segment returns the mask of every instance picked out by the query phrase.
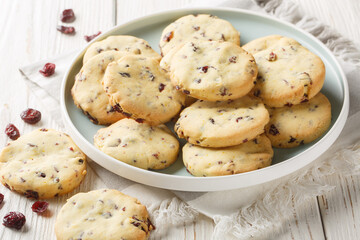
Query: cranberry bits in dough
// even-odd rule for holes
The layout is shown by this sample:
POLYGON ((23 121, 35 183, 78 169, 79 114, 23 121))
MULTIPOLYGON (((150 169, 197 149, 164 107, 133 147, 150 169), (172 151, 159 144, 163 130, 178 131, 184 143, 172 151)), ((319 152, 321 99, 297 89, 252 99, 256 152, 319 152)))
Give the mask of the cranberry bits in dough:
POLYGON ((123 239, 144 240, 148 239, 151 230, 155 229, 154 225, 150 221, 148 212, 145 206, 140 203, 137 199, 124 194, 119 191, 110 189, 101 189, 83 193, 79 193, 68 199, 66 204, 61 209, 57 217, 55 225, 55 233, 58 240, 80 239, 95 240, 116 240, 123 239))
POLYGON ((71 191, 80 185, 86 174, 86 157, 74 143, 68 135, 51 129, 45 129, 43 128, 24 135, 15 141, 10 143, 4 148, 0 154, 0 179, 2 183, 10 189, 25 195, 26 197, 38 199, 50 198, 65 194, 71 191))
POLYGON ((122 57, 128 54, 128 52, 120 51, 106 51, 93 57, 85 63, 80 71, 76 76, 74 85, 72 88, 71 92, 75 105, 82 110, 85 115, 95 124, 103 124, 105 125, 113 123, 125 117, 124 115, 111 106, 108 96, 104 90, 102 84, 102 79, 109 63, 119 60, 122 57))
POLYGON ((269 108, 270 120, 266 128, 266 134, 269 138, 271 140, 272 146, 280 148, 287 148, 296 147, 313 141, 325 133, 329 127, 331 122, 331 105, 328 99, 321 93, 319 93, 307 102, 289 107, 286 106, 281 108, 269 108))
POLYGON ((183 148, 183 161, 186 168, 192 175, 200 177, 217 176, 236 174, 255 170, 269 166, 273 156, 273 151, 270 140, 263 134, 253 139, 236 146, 220 148, 206 148, 187 143, 183 148))
POLYGON ((325 68, 324 64, 320 58, 301 45, 300 43, 293 39, 277 35, 273 35, 256 39, 244 45, 243 48, 254 56, 258 67, 258 74, 255 86, 253 90, 253 94, 259 97, 263 100, 264 104, 270 107, 279 107, 295 105, 307 101, 315 96, 319 92, 323 85, 325 78, 325 68))
POLYGON ((159 45, 163 56, 167 55, 171 49, 190 41, 202 40, 209 41, 225 41, 233 43, 238 46, 240 45, 240 35, 238 31, 227 21, 219 18, 213 15, 205 14, 198 14, 196 15, 188 15, 180 18, 166 27, 163 31, 161 36, 159 45))
POLYGON ((161 66, 169 70, 171 80, 177 89, 190 96, 199 99, 209 101, 222 101, 239 98, 248 94, 253 87, 258 71, 255 61, 252 55, 248 53, 240 47, 230 42, 206 41, 197 41, 195 42, 189 42, 183 45, 174 49, 162 59, 161 66))
POLYGON ((179 112, 185 101, 185 95, 175 89, 170 80, 168 73, 160 67, 159 62, 153 58, 147 58, 140 56, 128 55, 115 62, 110 63, 107 68, 103 80, 103 85, 106 92, 109 95, 111 104, 126 115, 140 121, 146 121, 151 124, 155 125, 167 122, 179 112))
POLYGON ((142 39, 133 36, 123 35, 119 35, 115 36, 111 36, 103 40, 98 41, 90 45, 86 51, 83 60, 84 65, 89 59, 105 51, 125 51, 130 54, 137 55, 141 55, 147 57, 152 57, 160 60, 160 55, 155 51, 151 47, 148 42, 142 39))
POLYGON ((151 126, 146 123, 139 123, 132 119, 123 119, 106 128, 99 129, 97 133, 94 137, 94 145, 100 150, 106 154, 118 160, 137 167, 145 169, 162 169, 167 167, 176 161, 179 149, 179 143, 177 139, 165 125, 151 126))
POLYGON ((178 120, 175 125, 175 130, 179 137, 187 139, 188 142, 192 144, 204 147, 225 147, 237 145, 251 140, 264 132, 264 128, 269 120, 269 113, 259 99, 253 97, 245 96, 239 99, 220 102, 208 102, 199 100, 182 111, 178 120))

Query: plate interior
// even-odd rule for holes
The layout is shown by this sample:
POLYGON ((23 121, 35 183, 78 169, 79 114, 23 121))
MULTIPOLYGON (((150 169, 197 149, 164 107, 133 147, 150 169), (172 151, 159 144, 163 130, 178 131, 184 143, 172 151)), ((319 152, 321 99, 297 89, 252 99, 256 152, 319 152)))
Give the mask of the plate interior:
MULTIPOLYGON (((332 106, 332 121, 329 130, 338 118, 342 108, 344 99, 344 87, 342 82, 341 75, 330 55, 324 49, 322 45, 292 27, 270 19, 248 13, 236 12, 229 10, 200 10, 196 11, 184 9, 180 11, 164 13, 140 19, 116 28, 105 34, 103 38, 110 35, 132 35, 147 40, 154 49, 159 52, 158 44, 162 31, 166 26, 180 17, 188 14, 203 13, 207 13, 215 15, 230 22, 241 33, 241 45, 260 37, 273 34, 278 34, 290 37, 295 39, 314 53, 321 57, 326 67, 326 77, 324 86, 321 92, 327 96, 332 106)), ((98 129, 105 127, 92 124, 88 119, 74 104, 70 92, 73 85, 75 76, 79 71, 82 65, 82 57, 79 57, 73 65, 66 81, 65 90, 65 105, 69 116, 72 122, 77 129, 91 145, 93 142, 93 137, 98 129)), ((274 157, 272 165, 285 161, 300 154, 321 139, 321 137, 314 142, 290 149, 274 149, 274 157)), ((181 152, 178 159, 173 165, 166 169, 157 172, 174 175, 183 176, 191 176, 185 169, 182 162, 181 152)), ((169 124, 171 130, 173 125, 169 124)), ((179 141, 184 144, 184 140, 179 141)))

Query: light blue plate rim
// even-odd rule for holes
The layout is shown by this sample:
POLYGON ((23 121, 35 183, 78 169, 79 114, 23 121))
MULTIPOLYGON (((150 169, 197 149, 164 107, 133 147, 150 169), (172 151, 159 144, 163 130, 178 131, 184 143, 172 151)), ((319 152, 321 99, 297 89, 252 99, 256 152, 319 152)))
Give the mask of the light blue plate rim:
POLYGON ((157 187, 176 190, 187 191, 216 191, 247 187, 271 181, 292 173, 304 167, 313 161, 329 148, 339 135, 345 124, 349 109, 349 91, 346 77, 337 60, 327 47, 315 37, 299 28, 289 23, 282 21, 270 16, 246 10, 229 8, 220 8, 187 8, 167 11, 163 11, 135 19, 113 28, 97 37, 85 47, 75 56, 69 69, 67 70, 62 83, 60 100, 62 116, 66 127, 76 144, 92 159, 107 169, 119 175, 137 182, 157 187), (329 131, 317 142, 299 154, 289 159, 262 169, 235 175, 222 176, 203 178, 199 178, 188 176, 171 175, 152 171, 145 170, 128 165, 104 154, 85 139, 72 122, 66 104, 66 85, 70 72, 77 61, 81 61, 83 55, 88 46, 92 43, 111 35, 120 28, 134 26, 149 19, 157 18, 161 19, 165 16, 182 13, 183 15, 195 13, 216 12, 246 14, 253 17, 259 17, 263 19, 275 22, 286 27, 289 27, 305 36, 318 45, 329 55, 329 61, 338 72, 342 82, 341 82, 344 97, 342 107, 337 119, 329 131), (114 166, 118 167, 115 170, 114 166))

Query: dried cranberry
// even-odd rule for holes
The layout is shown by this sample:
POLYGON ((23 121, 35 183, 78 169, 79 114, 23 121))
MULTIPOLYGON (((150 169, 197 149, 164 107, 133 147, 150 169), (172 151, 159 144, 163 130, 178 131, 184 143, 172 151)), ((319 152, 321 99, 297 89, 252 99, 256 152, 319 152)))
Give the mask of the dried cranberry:
POLYGON ((289 139, 288 143, 292 143, 296 141, 296 138, 293 138, 291 135, 290 137, 290 141, 289 139))
POLYGON ((57 30, 61 32, 62 33, 67 34, 71 34, 75 33, 75 28, 73 27, 71 27, 59 25, 57 26, 57 30))
POLYGON ((168 42, 173 38, 174 34, 174 32, 172 31, 170 32, 169 32, 163 37, 163 41, 168 42))
POLYGON ((41 112, 37 110, 30 108, 27 109, 21 113, 21 119, 27 123, 31 124, 35 124, 41 120, 41 112))
POLYGON ((273 52, 271 52, 268 57, 267 60, 270 61, 275 61, 277 59, 277 55, 273 52))
POLYGON ((26 220, 25 216, 21 213, 19 212, 9 212, 8 215, 7 213, 3 219, 3 225, 10 228, 14 228, 18 230, 21 229, 24 224, 25 224, 26 220))
POLYGON ((270 133, 268 134, 274 135, 274 136, 278 134, 279 134, 279 132, 275 125, 273 124, 271 124, 268 132, 270 133))
POLYGON ((46 63, 41 71, 40 69, 39 71, 43 76, 48 77, 54 74, 56 65, 52 63, 46 63))
POLYGON ((10 124, 7 125, 5 129, 5 132, 10 139, 15 140, 19 138, 20 137, 20 133, 18 129, 17 130, 16 126, 10 123, 10 124))
POLYGON ((60 17, 60 18, 62 22, 73 22, 75 19, 75 15, 72 9, 67 9, 63 10, 63 11, 60 17))
POLYGON ((4 195, 0 193, 0 205, 2 203, 4 199, 4 195))
POLYGON ((201 67, 198 67, 199 70, 200 68, 203 73, 207 73, 209 66, 205 66, 201 67))
POLYGON ((229 58, 229 62, 232 63, 236 63, 237 57, 235 56, 233 56, 229 58))
POLYGON ((88 36, 89 35, 85 35, 84 38, 87 42, 89 42, 95 38, 96 37, 100 35, 101 33, 101 31, 98 32, 98 33, 88 36))
POLYGON ((49 203, 44 201, 36 201, 32 206, 32 208, 31 206, 33 212, 40 213, 42 213, 46 211, 49 205, 49 203))
POLYGON ((166 85, 162 83, 160 83, 158 88, 161 93, 164 89, 166 85))

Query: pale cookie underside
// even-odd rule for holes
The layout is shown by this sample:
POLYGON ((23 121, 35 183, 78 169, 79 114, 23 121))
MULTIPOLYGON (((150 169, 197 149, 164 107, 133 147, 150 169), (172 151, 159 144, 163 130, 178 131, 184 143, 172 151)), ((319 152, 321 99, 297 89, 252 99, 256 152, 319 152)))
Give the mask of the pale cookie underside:
POLYGON ((145 58, 138 56, 128 55, 115 62, 109 64, 106 70, 103 80, 104 89, 110 97, 111 104, 118 107, 129 116, 140 121, 144 120, 154 125, 167 122, 179 112, 185 100, 185 95, 177 91, 171 83, 169 76, 166 71, 159 66, 159 62, 152 58, 145 58))
POLYGON ((183 159, 185 167, 192 175, 201 177, 214 176, 218 176, 236 174, 256 170, 270 165, 273 156, 273 152, 270 140, 264 135, 260 135, 252 140, 235 146, 223 148, 205 148, 187 143, 183 148, 183 159))
POLYGON ((168 52, 179 44, 183 44, 189 41, 199 40, 214 41, 226 41, 231 42, 239 46, 240 44, 240 35, 238 31, 226 20, 220 19, 215 16, 206 14, 200 14, 198 15, 188 15, 180 18, 166 27, 163 31, 161 36, 159 45, 163 56, 165 56, 168 52))
POLYGON ((0 170, 1 182, 9 188, 23 194, 27 197, 36 198, 49 198, 70 192, 80 184, 86 173, 86 157, 74 143, 68 135, 51 129, 38 129, 21 137, 4 148, 0 155, 0 170))
POLYGON ((143 55, 143 56, 156 58, 158 60, 162 59, 160 55, 152 49, 148 42, 143 39, 138 38, 133 36, 123 35, 119 35, 115 36, 110 36, 103 40, 91 44, 84 54, 83 61, 84 64, 90 59, 94 56, 101 53, 101 52, 114 50, 117 51, 125 51, 131 54, 139 55, 143 55))
POLYGON ((175 53, 172 52, 162 60, 161 65, 168 66, 173 84, 180 90, 192 97, 208 101, 222 101, 232 99, 236 99, 248 94, 253 87, 258 71, 254 58, 240 47, 230 42, 206 41, 197 41, 195 42, 188 42, 178 49, 174 49, 175 53))
POLYGON ((112 107, 109 101, 109 97, 104 90, 102 84, 102 79, 108 64, 121 58, 129 53, 125 51, 106 51, 92 57, 89 61, 87 61, 76 76, 74 85, 71 91, 75 105, 83 111, 86 116, 95 124, 103 124, 105 125, 113 123, 125 117, 125 116, 112 107))
POLYGON ((325 67, 321 59, 304 47, 294 39, 279 36, 275 35, 257 39, 243 46, 244 49, 253 54, 258 66, 258 75, 254 89, 252 91, 255 96, 260 97, 267 106, 272 107, 280 107, 298 104, 306 101, 312 98, 319 92, 323 85, 325 77, 325 67))
POLYGON ((70 198, 60 211, 57 217, 55 225, 55 232, 58 240, 81 239, 95 240, 102 239, 107 240, 130 239, 144 240, 149 237, 150 231, 154 229, 149 217, 146 207, 142 205, 138 200, 122 193, 120 191, 108 189, 101 189, 83 193, 79 193, 70 198))
POLYGON ((269 116, 268 112, 262 103, 254 97, 245 96, 239 99, 222 102, 207 102, 199 100, 190 106, 182 111, 180 117, 175 125, 175 130, 179 137, 187 139, 187 142, 205 147, 224 147, 237 145, 249 141, 264 132, 264 128, 269 120, 269 116))
POLYGON ((145 169, 162 169, 167 167, 176 161, 179 149, 179 142, 171 132, 165 125, 151 126, 145 123, 139 123, 131 119, 123 119, 106 128, 100 129, 94 137, 94 145, 103 152, 112 157, 128 164, 145 169))
POLYGON ((274 147, 287 148, 295 147, 304 144, 311 142, 321 136, 329 128, 331 121, 331 105, 328 99, 322 93, 318 93, 315 97, 304 103, 290 107, 286 107, 270 109, 269 110, 271 118, 266 128, 266 133, 274 147))

